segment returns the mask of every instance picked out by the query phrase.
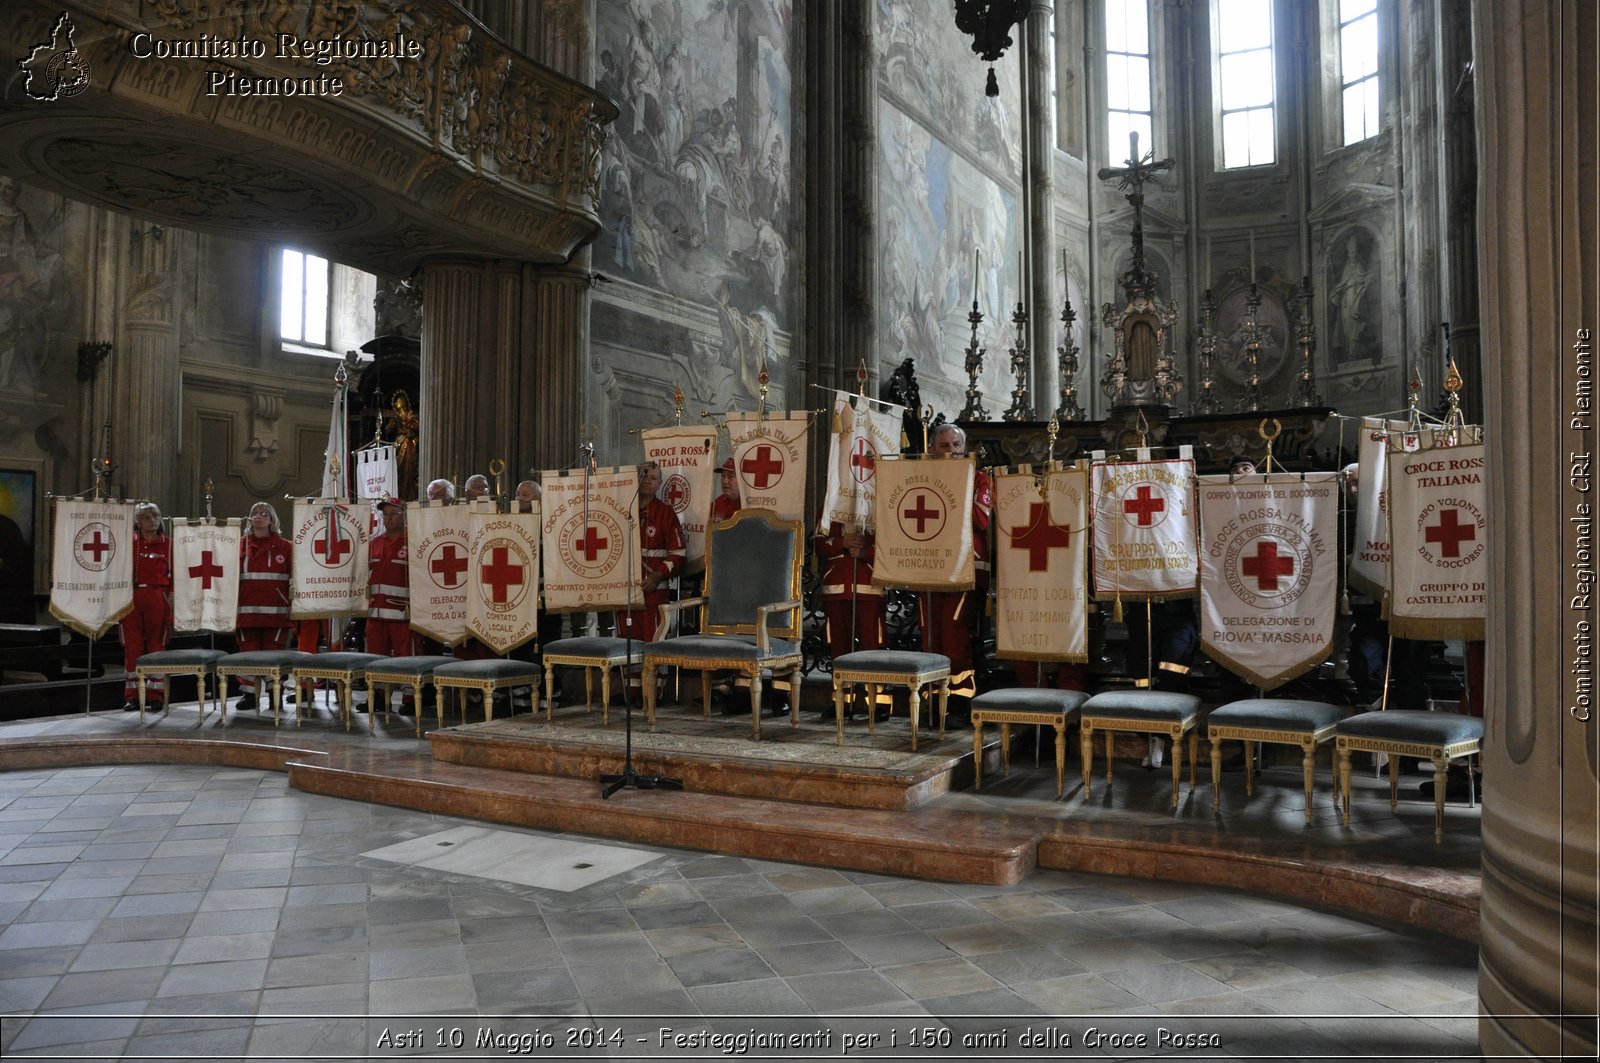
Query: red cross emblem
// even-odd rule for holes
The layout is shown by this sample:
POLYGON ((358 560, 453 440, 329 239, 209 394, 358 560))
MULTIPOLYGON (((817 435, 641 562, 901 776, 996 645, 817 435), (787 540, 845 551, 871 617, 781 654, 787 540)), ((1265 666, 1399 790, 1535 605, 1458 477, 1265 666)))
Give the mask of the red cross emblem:
POLYGON ((942 530, 945 514, 943 508, 937 505, 939 500, 928 492, 919 490, 913 497, 911 508, 902 510, 899 515, 901 526, 908 536, 914 540, 921 541, 933 538, 942 530), (917 524, 914 533, 907 524, 909 520, 917 524), (930 521, 937 521, 931 532, 926 529, 930 521))
POLYGON ((1122 505, 1123 513, 1134 515, 1138 527, 1149 527, 1156 523, 1154 515, 1165 512, 1165 499, 1153 494, 1153 488, 1147 484, 1140 484, 1131 497, 1125 496, 1122 505))
POLYGON ((456 544, 447 542, 442 544, 434 550, 429 561, 429 572, 435 583, 445 589, 454 589, 462 584, 462 578, 469 565, 468 557, 456 544))
POLYGON ((755 447, 745 456, 740 465, 740 470, 751 482, 755 489, 766 489, 782 478, 784 464, 781 454, 772 446, 764 444, 755 447))
POLYGON ((1447 558, 1456 558, 1460 556, 1460 544, 1464 541, 1473 541, 1477 538, 1475 528, 1470 524, 1460 524, 1459 509, 1451 508, 1440 511, 1440 524, 1428 526, 1425 530, 1425 538, 1427 542, 1440 544, 1440 556, 1447 558))
POLYGON ((691 493, 687 479, 680 474, 675 473, 667 481, 665 492, 665 499, 677 513, 681 513, 688 507, 691 493))
POLYGON ((1241 568, 1244 576, 1256 578, 1257 589, 1261 591, 1278 591, 1280 578, 1292 575, 1296 566, 1293 556, 1278 556, 1278 543, 1272 540, 1261 540, 1257 543, 1255 555, 1241 559, 1241 568))
POLYGON ((608 549, 610 544, 608 540, 600 535, 595 525, 590 524, 585 527, 582 537, 574 541, 573 546, 583 554, 586 561, 592 564, 600 553, 608 549))
POLYGON ((509 548, 502 546, 495 546, 490 549, 491 561, 480 568, 480 576, 483 582, 488 585, 491 591, 491 601, 496 604, 505 604, 510 586, 521 587, 524 583, 524 565, 509 561, 509 548))
POLYGON ((872 479, 875 474, 875 455, 864 437, 857 437, 850 459, 850 463, 852 475, 857 482, 864 483, 872 479))
POLYGON ((353 549, 352 541, 348 538, 340 538, 337 524, 328 528, 313 540, 313 551, 328 568, 338 567, 341 563, 343 556, 353 549))
POLYGON ((91 540, 82 544, 81 549, 92 554, 94 563, 98 564, 102 562, 102 555, 113 548, 113 543, 103 541, 101 527, 96 526, 91 540))
POLYGON ((1047 571, 1049 550, 1054 547, 1070 547, 1071 526, 1055 524, 1050 519, 1047 505, 1042 502, 1032 502, 1025 527, 1014 527, 1008 532, 1011 547, 1028 551, 1028 571, 1033 572, 1047 571))
POLYGON ((201 559, 199 564, 188 568, 188 574, 191 579, 201 579, 203 590, 208 591, 212 588, 212 579, 224 576, 224 569, 216 562, 213 550, 207 549, 202 552, 201 559))

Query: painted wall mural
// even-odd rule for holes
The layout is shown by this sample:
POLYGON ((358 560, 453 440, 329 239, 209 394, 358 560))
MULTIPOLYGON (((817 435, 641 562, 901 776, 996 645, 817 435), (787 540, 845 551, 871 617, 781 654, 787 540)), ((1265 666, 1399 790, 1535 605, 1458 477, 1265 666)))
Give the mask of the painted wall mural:
MULTIPOLYGON (((777 332, 793 329, 796 249, 792 176, 795 113, 791 97, 792 9, 787 0, 752 0, 684 3, 679 0, 600 0, 597 87, 620 104, 621 114, 604 143, 601 176, 603 234, 594 247, 596 269, 695 304, 715 316, 738 370, 738 390, 753 398, 760 361, 778 355, 777 332)), ((771 365, 775 383, 783 380, 782 366, 771 365)))
POLYGON ((52 193, 27 189, 8 176, 0 175, 0 391, 13 398, 59 393, 73 380, 75 348, 80 339, 83 279, 72 258, 83 252, 87 211, 52 193))
POLYGON ((1010 402, 1011 379, 1006 351, 1015 334, 1009 318, 1019 296, 1020 124, 1010 102, 1020 98, 1015 49, 996 66, 1001 95, 990 99, 982 91, 987 67, 971 54, 970 43, 944 14, 930 18, 930 7, 914 0, 880 0, 876 8, 875 35, 879 66, 879 219, 880 277, 877 319, 881 372, 887 375, 906 357, 915 357, 923 401, 953 419, 965 406, 967 382, 964 360, 971 333, 968 317, 974 298, 985 317, 977 338, 988 351, 979 383, 989 415, 997 419, 1010 402))

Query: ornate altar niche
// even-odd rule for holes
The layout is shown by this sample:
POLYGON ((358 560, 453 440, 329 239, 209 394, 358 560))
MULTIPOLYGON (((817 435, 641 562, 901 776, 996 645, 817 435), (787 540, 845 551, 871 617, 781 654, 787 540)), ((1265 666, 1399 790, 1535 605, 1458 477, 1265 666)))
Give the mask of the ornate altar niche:
POLYGON ((395 444, 401 498, 419 498, 417 471, 418 406, 420 398, 420 341, 405 336, 385 335, 362 344, 362 352, 373 355, 373 362, 363 370, 352 389, 348 420, 348 438, 355 447, 377 438, 395 444))

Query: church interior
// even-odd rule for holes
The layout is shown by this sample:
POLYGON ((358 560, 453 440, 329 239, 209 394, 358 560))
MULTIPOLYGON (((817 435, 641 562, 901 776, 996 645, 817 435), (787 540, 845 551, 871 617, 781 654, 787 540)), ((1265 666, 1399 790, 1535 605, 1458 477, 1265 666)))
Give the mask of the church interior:
MULTIPOLYGON (((151 1046, 158 1001, 201 993, 203 948, 219 982, 190 1009, 266 1016, 316 1007, 316 979, 271 980, 315 924, 294 891, 369 889, 325 964, 360 961, 350 994, 320 993, 332 1014, 425 1014, 429 1005, 377 988, 402 976, 442 1013, 773 1015, 930 1015, 984 1043, 980 1014, 1019 1016, 1180 1016, 1236 1053, 1593 1058, 1600 1007, 1600 738, 1590 712, 1592 331, 1600 317, 1599 12, 1557 0, 356 0, 313 5, 205 0, 15 0, 0 23, 0 820, 0 1013, 59 1022, 12 1027, 0 1050, 118 1053, 151 1046), (367 694, 272 690, 270 713, 234 711, 241 687, 168 676, 172 706, 126 695, 117 626, 91 639, 51 616, 59 499, 152 501, 169 523, 292 511, 365 445, 393 446, 391 505, 404 512, 477 474, 504 515, 520 481, 554 481, 645 461, 654 429, 705 428, 716 465, 745 453, 730 414, 808 418, 792 616, 796 683, 756 645, 748 679, 696 683, 687 669, 638 700, 595 644, 634 632, 624 610, 550 613, 503 681, 470 670, 392 717, 367 694), (1484 604, 1472 621, 1357 673, 1347 601, 1328 613, 1332 645, 1280 685, 1197 650, 1164 672, 1173 602, 1090 592, 1080 651, 1005 661, 982 573, 951 616, 912 582, 881 594, 882 639, 830 640, 827 481, 841 409, 891 411, 886 447, 920 459, 960 434, 975 514, 991 475, 1130 456, 1183 461, 1205 482, 1278 471, 1308 483, 1357 465, 1371 423, 1460 429, 1482 447, 1484 604), (1067 693, 1191 696, 1204 714, 1249 698, 1338 704, 1338 716, 1412 707, 1476 727, 1454 772, 1420 745, 1362 745, 1302 762, 1283 736, 1208 750, 1189 719, 1169 733, 1061 696, 1067 693), (149 889, 196 896, 195 908, 140 906, 131 871, 116 891, 69 887, 91 852, 148 840, 50 811, 101 792, 132 816, 144 788, 263 800, 342 825, 298 859, 243 861, 251 818, 172 807, 171 852, 142 852, 149 889), (580 865, 642 853, 613 880, 471 888, 469 863, 407 878, 381 861, 438 828, 581 843, 580 865), (1294 938, 1243 937, 1253 974, 1167 991, 1174 965, 1191 979, 1236 921, 1294 938), (142 912, 175 944, 122 963, 112 927, 142 912), (441 949, 391 949, 381 976, 378 942, 392 923, 481 965, 431 972, 441 949), (908 966, 959 956, 972 982, 910 991, 908 966), (670 980, 630 996, 587 980, 618 976, 624 954, 670 980), (765 973, 710 974, 680 929, 711 909, 698 947, 765 973), (1402 1000, 1367 1028, 1349 984, 1364 978, 1402 1000), (1056 696, 1049 719, 973 696, 1026 688, 1056 696), (1162 986, 1114 978, 1116 953, 1147 954, 1162 986), (845 675, 867 685, 865 722, 829 690, 845 675), (1004 929, 937 936, 955 907, 1004 929), (870 905, 896 934, 831 924, 870 905), (380 918, 380 891, 416 895, 380 918), (145 1022, 97 1017, 132 1001, 145 1022), (1250 995, 1303 977, 1299 995, 1250 995), (803 920, 822 936, 774 939, 803 920)), ((336 1051, 373 1032, 354 1020, 306 1043, 261 1020, 196 1035, 215 1053, 336 1051)), ((1333 509, 1353 521, 1355 482, 1329 479, 1333 509)), ((696 594, 702 576, 672 569, 674 594, 696 594)), ((229 632, 171 644, 234 650, 229 632)))

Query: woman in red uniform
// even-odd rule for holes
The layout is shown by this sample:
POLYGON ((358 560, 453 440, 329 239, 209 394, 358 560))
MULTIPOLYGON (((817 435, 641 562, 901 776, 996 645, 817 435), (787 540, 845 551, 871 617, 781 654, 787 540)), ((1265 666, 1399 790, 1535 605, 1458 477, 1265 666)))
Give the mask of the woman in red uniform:
MULTIPOLYGON (((259 501, 251 509, 248 520, 249 530, 241 542, 240 584, 237 623, 237 640, 241 652, 287 649, 291 634, 290 603, 291 545, 281 534, 278 515, 269 503, 259 501)), ((256 679, 241 676, 239 681, 242 696, 236 706, 239 711, 254 711, 258 706, 256 679)))
MULTIPOLYGON (((136 531, 133 542, 133 607, 121 622, 121 638, 124 649, 126 678, 124 711, 138 711, 137 688, 134 671, 139 656, 166 650, 173 621, 171 563, 171 542, 164 530, 158 505, 147 502, 136 505, 134 517, 136 531)), ((164 705, 164 682, 159 676, 147 680, 147 706, 159 711, 164 705)))

